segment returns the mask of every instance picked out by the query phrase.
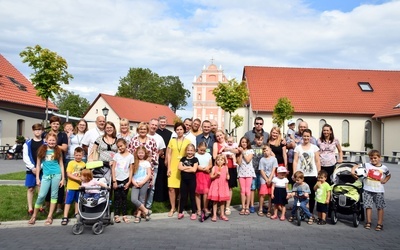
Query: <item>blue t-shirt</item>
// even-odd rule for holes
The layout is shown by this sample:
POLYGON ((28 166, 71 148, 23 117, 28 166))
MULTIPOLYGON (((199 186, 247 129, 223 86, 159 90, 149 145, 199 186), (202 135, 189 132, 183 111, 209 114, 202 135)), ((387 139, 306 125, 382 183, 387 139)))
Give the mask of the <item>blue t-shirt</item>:
POLYGON ((48 148, 46 152, 46 155, 42 162, 42 166, 43 172, 44 175, 61 174, 61 171, 58 159, 54 159, 54 149, 50 149, 48 148))

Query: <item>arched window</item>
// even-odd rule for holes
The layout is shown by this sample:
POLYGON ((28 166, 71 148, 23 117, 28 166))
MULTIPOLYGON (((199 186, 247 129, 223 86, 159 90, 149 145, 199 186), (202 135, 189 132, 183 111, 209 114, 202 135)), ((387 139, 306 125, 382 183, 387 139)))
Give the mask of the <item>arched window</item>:
POLYGON ((326 120, 325 119, 321 119, 319 122, 319 135, 320 135, 322 131, 322 127, 326 124, 326 120))
POLYGON ((24 135, 23 134, 24 130, 25 131, 24 127, 25 125, 25 121, 22 119, 18 119, 17 122, 17 135, 15 136, 26 136, 24 135))
POLYGON ((368 148, 372 148, 372 125, 371 121, 367 120, 365 123, 365 139, 364 137, 365 143, 365 147, 368 148))
POLYGON ((347 120, 343 120, 342 125, 342 143, 345 144, 349 144, 349 121, 347 120))

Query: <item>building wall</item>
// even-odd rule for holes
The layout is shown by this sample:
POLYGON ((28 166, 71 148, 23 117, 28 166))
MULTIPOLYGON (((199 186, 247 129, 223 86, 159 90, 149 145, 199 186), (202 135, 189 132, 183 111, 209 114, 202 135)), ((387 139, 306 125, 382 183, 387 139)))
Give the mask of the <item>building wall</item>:
POLYGON ((390 118, 386 118, 382 120, 384 128, 382 130, 384 131, 382 137, 382 142, 384 146, 382 152, 383 155, 392 155, 392 150, 400 151, 400 135, 399 131, 400 125, 400 117, 394 117, 390 118))
POLYGON ((9 112, 8 111, 0 110, 0 119, 1 123, 0 134, 0 145, 5 145, 7 144, 14 145, 17 135, 17 128, 18 120, 23 120, 22 135, 26 138, 31 138, 33 133, 32 132, 32 125, 36 123, 42 123, 43 120, 26 117, 9 112))
MULTIPOLYGON (((341 144, 343 139, 342 137, 343 133, 342 128, 343 120, 347 120, 349 123, 349 140, 350 146, 342 149, 360 151, 365 150, 364 143, 365 145, 365 124, 368 119, 372 124, 372 130, 371 137, 374 148, 379 149, 381 148, 381 129, 380 122, 374 120, 367 116, 333 115, 325 115, 295 114, 293 119, 297 120, 301 118, 302 120, 307 122, 312 132, 314 137, 319 138, 321 134, 320 124, 320 120, 323 119, 333 127, 335 137, 341 144)), ((235 113, 244 117, 244 122, 243 126, 239 127, 236 134, 238 140, 249 130, 253 129, 253 126, 255 117, 260 116, 264 119, 264 130, 269 133, 271 129, 274 125, 272 121, 272 114, 258 113, 249 113, 247 108, 240 108, 235 113)), ((385 132, 387 134, 389 130, 393 131, 395 122, 390 122, 390 129, 386 125, 385 132)), ((281 129, 281 133, 286 133, 288 127, 286 123, 281 129)), ((225 114, 226 122, 229 118, 229 114, 225 114)), ((224 128, 228 130, 228 123, 224 128)), ((393 139, 393 144, 396 142, 393 139)), ((398 119, 397 121, 397 128, 398 126, 398 119)))

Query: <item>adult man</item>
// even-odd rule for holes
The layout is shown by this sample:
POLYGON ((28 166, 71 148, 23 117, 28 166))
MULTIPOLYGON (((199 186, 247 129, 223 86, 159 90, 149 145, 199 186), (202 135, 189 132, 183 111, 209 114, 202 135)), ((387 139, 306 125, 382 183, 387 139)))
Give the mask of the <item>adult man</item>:
POLYGON ((87 156, 91 153, 91 149, 92 149, 94 143, 98 137, 104 135, 105 119, 105 117, 103 116, 98 116, 96 119, 96 127, 91 129, 86 132, 82 139, 82 146, 87 156))
MULTIPOLYGON (((167 168, 165 164, 165 157, 166 149, 163 149, 163 151, 159 156, 160 160, 159 158, 158 178, 156 179, 154 199, 156 201, 162 202, 165 201, 169 201, 167 177, 167 168)), ((164 116, 160 116, 158 120, 158 128, 156 131, 157 135, 158 134, 163 138, 165 146, 167 146, 171 138, 172 132, 167 129, 166 130, 167 122, 167 118, 164 116)))
POLYGON ((218 129, 218 124, 216 120, 212 119, 210 120, 211 126, 211 132, 215 135, 218 129))
POLYGON ((198 118, 197 118, 193 120, 192 124, 191 133, 195 136, 197 136, 201 134, 202 132, 200 128, 201 122, 202 121, 198 118))
POLYGON ((199 144, 199 143, 204 141, 205 142, 207 147, 206 152, 212 155, 213 145, 215 141, 215 138, 213 133, 211 133, 211 122, 208 120, 204 120, 202 124, 202 134, 198 135, 196 138, 196 148, 199 144))
POLYGON ((190 118, 186 118, 183 123, 184 123, 184 124, 186 128, 186 133, 184 135, 185 138, 190 140, 193 145, 196 146, 196 137, 195 135, 191 133, 192 124, 192 120, 190 118))
MULTIPOLYGON (((158 119, 154 118, 152 118, 149 123, 149 131, 148 136, 152 138, 156 141, 158 152, 157 158, 157 162, 159 162, 159 157, 164 155, 164 150, 166 147, 163 137, 156 133, 159 123, 158 119)), ((153 165, 154 170, 153 173, 152 186, 147 192, 147 198, 145 206, 147 209, 151 209, 153 201, 155 189, 156 188, 155 186, 158 173, 158 169, 159 165, 153 165)))
POLYGON ((245 133, 244 137, 248 138, 251 144, 254 145, 255 143, 255 134, 258 133, 262 134, 263 136, 263 144, 266 145, 268 141, 269 135, 269 133, 264 131, 263 128, 264 121, 262 117, 256 117, 254 122, 254 126, 253 129, 245 133))

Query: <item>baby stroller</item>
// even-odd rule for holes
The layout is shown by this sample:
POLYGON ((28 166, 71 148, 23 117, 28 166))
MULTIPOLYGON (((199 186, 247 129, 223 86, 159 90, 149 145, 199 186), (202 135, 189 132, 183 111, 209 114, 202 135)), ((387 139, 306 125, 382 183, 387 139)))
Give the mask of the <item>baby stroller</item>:
POLYGON ((345 162, 336 164, 332 177, 333 182, 331 198, 330 205, 330 218, 332 224, 336 224, 338 220, 338 213, 348 215, 352 215, 353 226, 358 227, 360 220, 363 221, 365 216, 364 212, 363 201, 362 197, 363 189, 362 179, 365 175, 365 168, 361 167, 358 168, 357 173, 359 179, 357 180, 352 176, 351 171, 353 167, 360 164, 353 162, 345 162))
MULTIPOLYGON (((72 230, 73 234, 77 235, 82 234, 85 226, 92 226, 92 230, 94 234, 98 235, 102 233, 106 225, 114 225, 114 212, 111 212, 110 201, 110 188, 100 187, 81 187, 79 190, 80 193, 78 201, 78 210, 79 214, 77 217, 77 222, 73 226, 72 230), (86 191, 95 190, 100 191, 98 199, 92 198, 85 198, 86 191)), ((98 167, 100 168, 93 170, 94 178, 105 183, 109 186, 111 185, 107 179, 103 171, 99 171, 104 167, 98 167)))

